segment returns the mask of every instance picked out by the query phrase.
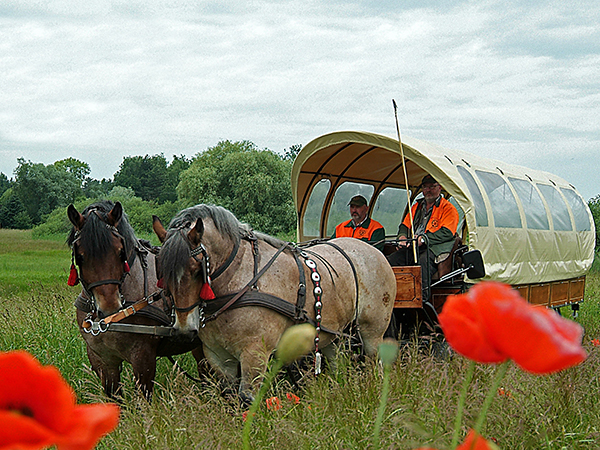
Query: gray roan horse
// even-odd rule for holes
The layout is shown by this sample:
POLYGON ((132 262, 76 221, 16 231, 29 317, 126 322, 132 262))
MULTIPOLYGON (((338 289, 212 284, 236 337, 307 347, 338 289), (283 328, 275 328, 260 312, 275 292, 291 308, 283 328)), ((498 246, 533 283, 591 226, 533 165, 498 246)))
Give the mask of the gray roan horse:
POLYGON ((105 392, 110 397, 121 396, 120 375, 123 361, 129 362, 132 366, 136 382, 147 399, 151 399, 157 356, 166 356, 183 353, 196 348, 193 353, 198 363, 203 357, 198 342, 179 342, 167 337, 142 333, 141 329, 171 324, 170 309, 162 298, 122 321, 134 333, 113 331, 92 333, 82 327, 87 320, 98 321, 147 296, 158 290, 155 266, 155 255, 136 238, 119 202, 104 201, 88 206, 81 215, 72 204, 68 207, 67 214, 73 226, 66 243, 72 248, 73 258, 79 270, 72 266, 69 284, 73 285, 80 281, 83 289, 76 301, 78 326, 87 346, 87 352, 92 368, 99 377, 105 392))
POLYGON ((365 242, 350 238, 341 238, 300 249, 263 234, 255 233, 246 225, 240 223, 231 212, 221 207, 209 205, 198 205, 182 211, 171 221, 168 232, 155 216, 153 228, 163 244, 159 256, 159 275, 175 301, 176 317, 174 327, 185 334, 199 334, 205 356, 212 367, 234 383, 239 381, 239 395, 244 402, 252 400, 253 382, 259 380, 269 356, 285 329, 299 322, 311 321, 320 328, 318 347, 326 350, 331 341, 349 328, 358 330, 365 354, 374 355, 389 323, 396 292, 396 284, 393 272, 382 253, 365 242), (204 285, 212 281, 212 292, 204 285))

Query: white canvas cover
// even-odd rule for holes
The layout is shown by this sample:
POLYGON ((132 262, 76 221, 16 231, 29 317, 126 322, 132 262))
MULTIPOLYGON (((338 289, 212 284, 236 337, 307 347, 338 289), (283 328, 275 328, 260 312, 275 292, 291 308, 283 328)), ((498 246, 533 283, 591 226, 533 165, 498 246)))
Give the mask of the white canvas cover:
MULTIPOLYGON (((430 143, 403 136, 403 147, 409 186, 414 195, 423 177, 428 172, 442 185, 446 195, 452 196, 463 211, 465 218, 465 237, 471 249, 479 249, 482 253, 486 268, 486 279, 493 279, 514 285, 564 280, 584 275, 590 268, 594 256, 595 234, 592 215, 586 203, 573 186, 556 175, 480 157, 461 151, 446 149, 430 143)), ((311 192, 316 183, 325 178, 331 181, 331 191, 347 180, 374 185, 374 198, 387 186, 405 187, 398 140, 384 136, 363 132, 335 132, 318 137, 306 145, 298 155, 292 169, 292 190, 298 217, 298 242, 313 238, 303 233, 303 219, 311 192)), ((325 200, 325 210, 331 202, 331 192, 325 200)), ((327 237, 324 232, 326 224, 322 224, 320 237, 327 237)), ((328 216, 324 211, 322 221, 328 216)))

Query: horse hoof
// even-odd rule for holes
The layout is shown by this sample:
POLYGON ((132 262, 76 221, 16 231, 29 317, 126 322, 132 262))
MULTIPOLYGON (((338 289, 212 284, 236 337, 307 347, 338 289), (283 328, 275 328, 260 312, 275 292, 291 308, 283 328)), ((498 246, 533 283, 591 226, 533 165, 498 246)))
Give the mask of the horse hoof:
POLYGON ((240 401, 241 401, 243 406, 248 407, 253 403, 254 399, 254 397, 251 393, 247 392, 241 392, 239 393, 240 401))

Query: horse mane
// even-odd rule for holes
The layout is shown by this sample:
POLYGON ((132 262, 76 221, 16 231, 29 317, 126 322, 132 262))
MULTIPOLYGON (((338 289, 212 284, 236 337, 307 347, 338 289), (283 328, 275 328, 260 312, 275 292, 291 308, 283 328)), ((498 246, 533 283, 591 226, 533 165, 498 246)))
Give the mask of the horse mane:
MULTIPOLYGON (((106 216, 114 207, 114 203, 109 200, 104 200, 90 205, 83 210, 82 214, 86 219, 85 223, 78 234, 73 226, 67 239, 67 245, 72 246, 76 239, 83 248, 86 253, 96 258, 103 258, 112 248, 112 233, 104 220, 106 216), (92 211, 96 211, 102 218, 98 217, 99 216, 92 211)), ((137 238, 133 229, 128 220, 127 216, 123 211, 123 215, 116 228, 125 241, 125 250, 127 255, 136 246, 137 238)))
MULTIPOLYGON (((159 264, 162 276, 166 284, 177 284, 191 256, 191 248, 186 234, 181 231, 190 228, 199 218, 203 220, 210 218, 219 233, 230 238, 234 244, 239 243, 241 238, 253 231, 249 225, 241 222, 228 210, 220 206, 201 204, 181 210, 170 222, 166 237, 159 255, 159 264)), ((255 232, 257 238, 266 242, 275 247, 282 245, 283 241, 263 233, 255 232)))

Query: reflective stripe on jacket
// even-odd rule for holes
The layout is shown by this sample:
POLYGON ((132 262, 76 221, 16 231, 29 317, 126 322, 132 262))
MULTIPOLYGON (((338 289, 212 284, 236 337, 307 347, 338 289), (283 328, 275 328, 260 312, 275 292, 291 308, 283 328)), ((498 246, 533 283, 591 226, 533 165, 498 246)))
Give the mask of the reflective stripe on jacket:
MULTIPOLYGON (((378 222, 369 218, 367 218, 364 222, 355 228, 351 219, 336 226, 334 233, 331 238, 340 237, 351 237, 363 240, 364 241, 370 241, 370 243, 375 244, 375 242, 382 241, 385 237, 385 231, 382 225, 378 222)), ((380 250, 383 250, 384 242, 381 242, 374 246, 380 250)))

